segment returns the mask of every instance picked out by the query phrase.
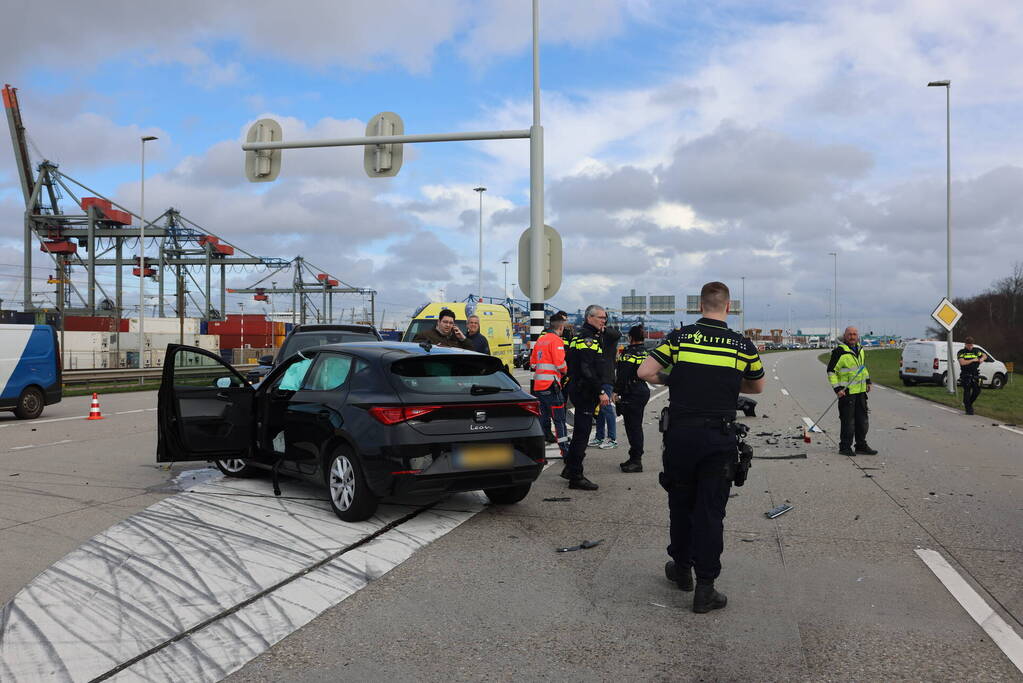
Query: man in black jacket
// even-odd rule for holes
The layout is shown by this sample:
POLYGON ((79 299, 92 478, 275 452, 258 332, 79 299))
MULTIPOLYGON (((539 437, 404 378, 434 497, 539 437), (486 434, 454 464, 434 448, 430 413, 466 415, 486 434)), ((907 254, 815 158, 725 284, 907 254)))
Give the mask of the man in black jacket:
POLYGON ((490 355, 490 349, 487 337, 481 333, 480 318, 474 314, 467 317, 467 330, 466 339, 472 346, 472 350, 483 354, 490 355))
POLYGON ((610 403, 610 398, 601 386, 608 383, 607 365, 603 358, 601 343, 601 333, 607 321, 607 313, 601 306, 591 305, 586 308, 584 321, 567 347, 568 382, 567 389, 575 408, 574 429, 568 453, 565 457, 565 467, 561 476, 569 480, 569 488, 591 491, 599 489, 598 485, 587 479, 583 473, 583 461, 595 414, 610 403))
POLYGON ((650 397, 650 391, 646 382, 638 379, 637 370, 647 356, 644 341, 645 331, 640 324, 629 329, 628 335, 630 344, 624 350, 618 361, 613 397, 623 418, 625 429, 629 443, 629 458, 620 464, 620 469, 626 473, 643 472, 642 459, 644 448, 642 424, 644 411, 650 397))

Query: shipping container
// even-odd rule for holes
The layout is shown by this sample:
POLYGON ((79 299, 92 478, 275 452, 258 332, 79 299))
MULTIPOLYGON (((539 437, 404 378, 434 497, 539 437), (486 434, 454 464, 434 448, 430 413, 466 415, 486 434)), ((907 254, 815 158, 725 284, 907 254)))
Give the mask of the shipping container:
MULTIPOLYGON (((144 329, 146 333, 158 333, 163 334, 178 333, 181 326, 181 319, 177 318, 150 318, 146 317, 144 323, 144 329)), ((186 336, 199 334, 200 330, 199 319, 195 318, 183 318, 183 328, 186 336)), ((128 332, 138 332, 139 322, 138 318, 131 318, 128 322, 128 332)))
POLYGON ((121 319, 108 316, 70 316, 65 316, 63 327, 65 331, 82 331, 113 332, 118 331, 121 324, 121 319))

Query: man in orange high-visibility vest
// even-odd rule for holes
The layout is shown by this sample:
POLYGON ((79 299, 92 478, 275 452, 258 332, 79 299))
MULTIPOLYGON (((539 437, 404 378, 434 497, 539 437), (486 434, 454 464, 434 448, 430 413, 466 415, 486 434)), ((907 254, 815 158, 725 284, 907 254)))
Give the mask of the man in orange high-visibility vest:
POLYGON ((550 325, 534 344, 530 358, 530 364, 534 371, 533 380, 533 394, 539 399, 541 407, 541 424, 548 442, 557 442, 563 457, 567 451, 568 443, 565 403, 562 388, 562 380, 567 372, 565 345, 561 335, 567 319, 566 315, 559 312, 552 315, 550 319, 550 325), (554 427, 553 434, 551 426, 552 421, 554 427))

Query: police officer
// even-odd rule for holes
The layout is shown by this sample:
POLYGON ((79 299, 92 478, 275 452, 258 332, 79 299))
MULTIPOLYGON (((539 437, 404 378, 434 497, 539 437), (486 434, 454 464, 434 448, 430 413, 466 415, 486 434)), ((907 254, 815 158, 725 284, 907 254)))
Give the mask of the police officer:
POLYGON ((561 476, 569 480, 569 488, 590 491, 596 490, 600 487, 583 475, 583 461, 595 414, 610 403, 610 396, 601 388, 608 380, 601 342, 601 334, 606 324, 607 316, 606 310, 597 305, 590 305, 585 309, 584 322, 576 331, 567 348, 568 377, 567 390, 574 408, 574 427, 564 468, 561 476))
POLYGON ((563 457, 567 452, 568 440, 565 413, 565 403, 562 392, 562 381, 567 373, 566 354, 565 345, 561 335, 567 316, 557 312, 550 317, 550 325, 534 344, 531 353, 530 364, 534 371, 532 387, 532 392, 539 400, 541 408, 541 424, 548 442, 557 443, 563 457), (552 421, 554 429, 553 435, 550 428, 552 421))
POLYGON ((626 473, 642 472, 642 458, 644 447, 642 421, 645 408, 650 396, 649 386, 637 377, 637 370, 648 355, 643 342, 645 335, 644 328, 640 325, 631 327, 628 332, 629 344, 623 351, 617 363, 615 384, 613 397, 623 418, 625 429, 629 443, 629 458, 620 464, 620 469, 626 473))
POLYGON ((957 360, 961 369, 960 377, 963 387, 963 398, 965 413, 969 415, 974 414, 973 405, 981 393, 980 376, 979 370, 981 362, 987 360, 987 355, 974 347, 974 340, 972 336, 967 336, 964 341, 964 348, 959 350, 957 354, 957 360))
POLYGON ((750 340, 728 328, 726 322, 730 304, 728 287, 720 282, 709 282, 701 290, 700 308, 703 318, 670 334, 640 365, 638 375, 641 380, 669 385, 669 423, 664 432, 663 471, 659 480, 668 493, 670 541, 667 551, 671 559, 665 566, 666 577, 684 591, 693 590, 693 570, 697 576, 692 611, 702 613, 725 607, 728 599, 713 586, 721 570, 720 557, 723 550, 723 522, 737 455, 734 421, 739 393, 762 393, 764 386, 764 370, 755 346, 750 340), (663 368, 670 368, 670 374, 661 373, 663 368))
POLYGON ((839 343, 833 351, 827 367, 827 375, 830 383, 838 398, 838 406, 841 425, 839 447, 839 454, 850 456, 861 454, 874 455, 878 452, 867 444, 866 437, 869 427, 867 396, 872 387, 865 361, 865 351, 859 344, 859 336, 857 327, 850 326, 845 329, 842 343, 839 343), (855 437, 855 449, 852 447, 855 437))

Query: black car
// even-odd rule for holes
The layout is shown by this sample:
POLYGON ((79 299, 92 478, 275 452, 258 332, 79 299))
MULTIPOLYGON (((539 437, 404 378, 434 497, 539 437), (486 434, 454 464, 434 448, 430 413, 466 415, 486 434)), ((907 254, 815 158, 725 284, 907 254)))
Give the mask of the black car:
POLYGON ((397 342, 369 342, 319 346, 282 360, 258 387, 254 387, 217 356, 196 347, 169 345, 159 392, 157 462, 212 460, 228 476, 247 476, 272 468, 326 485, 334 512, 345 521, 364 520, 373 514, 381 497, 417 493, 439 494, 482 489, 493 503, 510 504, 524 499, 545 463, 545 447, 537 400, 522 389, 497 358, 456 349, 397 342))
POLYGON ((277 356, 268 355, 260 357, 258 366, 247 373, 246 378, 251 384, 257 384, 272 370, 275 364, 303 349, 328 344, 369 341, 381 341, 382 337, 372 325, 344 324, 301 324, 293 327, 286 338, 277 356))

